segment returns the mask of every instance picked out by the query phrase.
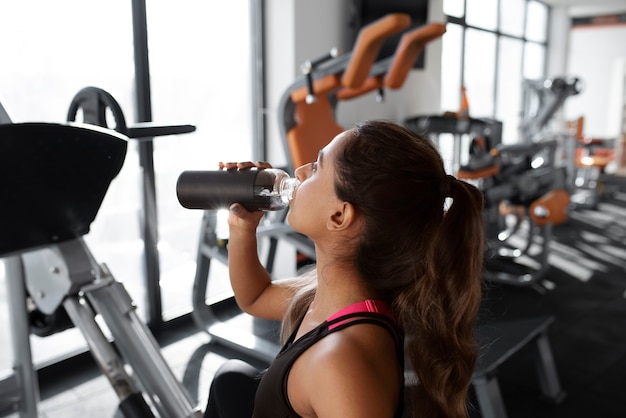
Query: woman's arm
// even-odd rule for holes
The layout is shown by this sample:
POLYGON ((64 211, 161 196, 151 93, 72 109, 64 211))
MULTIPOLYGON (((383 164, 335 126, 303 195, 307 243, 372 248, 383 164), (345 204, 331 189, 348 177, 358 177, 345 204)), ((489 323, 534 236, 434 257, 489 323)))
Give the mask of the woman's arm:
POLYGON ((282 320, 294 291, 290 280, 272 281, 270 275, 261 263, 258 256, 256 229, 263 216, 263 212, 249 212, 239 204, 233 204, 230 209, 228 220, 230 234, 229 239, 229 256, 228 261, 230 281, 238 306, 245 312, 261 318, 277 320, 282 320))

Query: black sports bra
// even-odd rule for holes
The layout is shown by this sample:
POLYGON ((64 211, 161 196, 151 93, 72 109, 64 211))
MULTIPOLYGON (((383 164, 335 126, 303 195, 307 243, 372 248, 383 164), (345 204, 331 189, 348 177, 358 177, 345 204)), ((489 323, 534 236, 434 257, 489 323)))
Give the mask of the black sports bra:
MULTIPOLYGON (((299 356, 314 344, 329 334, 351 326, 367 323, 382 326, 391 334, 396 343, 397 357, 403 372, 403 342, 397 330, 391 314, 382 302, 373 300, 367 300, 349 306, 341 310, 294 342, 298 327, 294 331, 264 374, 256 393, 253 418, 296 418, 300 417, 293 409, 288 398, 287 385, 289 373, 294 363, 299 356)), ((404 402, 402 389, 395 415, 398 418, 402 416, 404 402)))

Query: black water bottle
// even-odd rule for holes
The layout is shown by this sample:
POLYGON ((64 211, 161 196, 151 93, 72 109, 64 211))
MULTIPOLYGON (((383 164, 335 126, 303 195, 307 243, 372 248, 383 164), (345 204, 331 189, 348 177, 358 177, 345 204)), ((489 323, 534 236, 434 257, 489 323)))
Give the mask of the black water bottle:
POLYGON ((273 211, 287 208, 292 197, 293 192, 299 181, 280 169, 258 169, 254 168, 247 170, 184 171, 179 177, 177 183, 177 197, 183 208, 211 210, 228 208, 232 203, 239 203, 250 211, 273 211))

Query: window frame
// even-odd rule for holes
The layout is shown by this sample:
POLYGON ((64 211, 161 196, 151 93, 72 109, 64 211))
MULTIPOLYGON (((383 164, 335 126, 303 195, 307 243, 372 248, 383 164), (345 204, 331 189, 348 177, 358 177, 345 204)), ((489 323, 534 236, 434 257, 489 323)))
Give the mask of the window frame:
MULTIPOLYGON (((519 40, 523 43, 523 52, 527 44, 536 44, 544 47, 544 54, 543 67, 540 72, 545 76, 547 69, 547 53, 550 39, 548 29, 552 10, 550 6, 539 0, 524 0, 525 5, 524 20, 523 24, 524 32, 523 36, 518 36, 503 32, 501 27, 502 13, 501 5, 504 0, 497 0, 497 9, 498 20, 496 29, 492 30, 469 24, 466 19, 468 5, 468 1, 464 0, 463 15, 462 17, 451 16, 446 14, 448 25, 457 25, 461 27, 462 34, 461 39, 462 44, 460 48, 461 54, 460 85, 463 86, 467 83, 465 72, 466 50, 465 46, 467 29, 477 30, 493 34, 496 38, 496 48, 494 60, 495 64, 494 73, 494 84, 492 100, 494 104, 492 114, 480 116, 495 118, 498 112, 498 87, 500 48, 500 38, 503 37, 519 40), (529 4, 533 2, 540 3, 546 7, 547 14, 546 19, 546 32, 545 41, 538 41, 532 40, 527 37, 527 24, 529 4)), ((522 56, 520 72, 523 80, 525 60, 524 51, 522 56)), ((459 93, 459 103, 460 101, 460 91, 459 93)))

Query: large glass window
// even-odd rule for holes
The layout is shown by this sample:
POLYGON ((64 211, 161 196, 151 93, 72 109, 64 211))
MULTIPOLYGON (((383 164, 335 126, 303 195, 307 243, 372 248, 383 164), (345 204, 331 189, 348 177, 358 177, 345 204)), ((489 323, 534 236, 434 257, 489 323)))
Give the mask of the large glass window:
POLYGON ((498 19, 498 0, 466 0, 466 14, 465 19, 468 25, 485 29, 492 30, 497 29, 498 19))
POLYGON ((470 111, 472 115, 477 115, 489 116, 494 114, 495 69, 496 38, 492 33, 469 28, 466 31, 465 52, 464 59, 465 63, 464 70, 464 84, 467 90, 467 94, 470 99, 470 111))
POLYGON ((525 22, 526 0, 509 0, 505 1, 502 1, 500 5, 500 23, 499 27, 501 32, 507 34, 518 37, 522 37, 524 34, 525 22))
POLYGON ((459 108, 462 77, 463 41, 463 31, 461 26, 457 25, 448 25, 446 33, 442 40, 443 47, 442 48, 442 97, 441 104, 443 110, 454 111, 459 108))
POLYGON ((503 138, 507 139, 513 139, 518 138, 518 128, 520 121, 520 116, 519 111, 522 100, 522 72, 523 40, 517 39, 502 36, 499 38, 498 55, 496 97, 496 119, 503 121, 503 138))
POLYGON ((464 16, 465 12, 464 3, 466 2, 463 0, 446 0, 443 5, 445 15, 461 18, 464 16))
MULTIPOLYGON (((147 18, 152 97, 153 120, 155 124, 188 123, 196 125, 197 131, 191 134, 154 138, 154 155, 159 227, 160 282, 164 317, 168 319, 190 311, 201 211, 184 210, 177 201, 175 186, 178 175, 186 169, 216 169, 220 160, 249 160, 252 156, 252 87, 250 2, 211 2, 190 0, 183 2, 147 2, 147 18)), ((63 123, 73 95, 86 86, 101 87, 113 95, 122 106, 128 125, 136 121, 132 13, 130 2, 86 2, 79 0, 28 0, 0 5, 0 36, 3 54, 0 69, 0 100, 15 122, 41 121, 63 123)), ((106 263, 116 278, 122 281, 137 304, 140 317, 147 312, 144 247, 141 235, 142 203, 142 178, 136 142, 130 141, 125 165, 111 186, 96 219, 85 239, 98 261, 106 263)), ((67 355, 85 345, 76 328, 44 338, 32 337, 35 362, 39 364, 67 355)), ((6 274, 0 259, 0 329, 8 329, 6 310, 6 274)), ((10 368, 12 355, 0 350, 0 372, 10 368)), ((216 262, 211 265, 211 271, 227 283, 226 269, 216 262)), ((0 346, 10 348, 9 334, 0 339, 0 346)), ((222 291, 218 283, 209 293, 222 291)), ((40 210, 45 217, 45 206, 40 210)))
POLYGON ((528 16, 526 20, 526 38, 529 40, 539 42, 545 42, 547 38, 548 9, 544 4, 537 1, 532 0, 528 2, 527 11, 528 16))
POLYGON ((534 80, 540 79, 544 76, 545 53, 545 45, 528 42, 524 44, 524 59, 523 74, 525 79, 534 80))
MULTIPOLYGON (((154 149, 159 231, 160 279, 164 317, 168 318, 190 310, 198 242, 201 211, 185 209, 179 204, 175 194, 177 178, 183 170, 213 170, 218 168, 219 161, 244 161, 252 159, 252 82, 251 19, 248 1, 222 2, 207 2, 203 0, 188 0, 183 5, 175 2, 148 2, 147 9, 153 112, 154 121, 179 121, 193 123, 197 129, 195 133, 156 139, 154 149)), ((216 275, 209 283, 228 282, 228 276, 218 261, 211 264, 211 272, 216 275)))
POLYGON ((519 142, 518 128, 519 128, 523 79, 542 79, 545 75, 545 61, 549 8, 538 0, 444 0, 443 8, 448 18, 447 32, 444 36, 442 47, 443 70, 442 79, 442 110, 458 110, 460 86, 466 86, 471 117, 484 118, 496 118, 503 122, 503 143, 519 142), (458 65, 461 69, 457 72, 448 66, 458 65))

